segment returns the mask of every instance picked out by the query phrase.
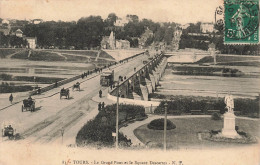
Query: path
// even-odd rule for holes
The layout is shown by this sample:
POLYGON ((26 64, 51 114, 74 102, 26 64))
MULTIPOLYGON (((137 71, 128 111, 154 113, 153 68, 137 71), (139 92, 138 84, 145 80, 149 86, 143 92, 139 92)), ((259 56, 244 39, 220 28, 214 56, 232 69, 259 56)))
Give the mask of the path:
POLYGON ((98 61, 98 59, 100 55, 101 51, 98 51, 98 53, 95 59, 95 61, 98 61))
MULTIPOLYGON (((61 54, 72 56, 84 57, 89 59, 90 58, 97 58, 94 56, 85 55, 75 54, 67 53, 63 53, 61 54)), ((102 57, 97 57, 100 59, 101 59, 109 61, 113 61, 113 62, 116 60, 102 57)), ((55 51, 55 53, 56 53, 56 52, 55 51)))
POLYGON ((58 54, 56 55, 63 57, 66 61, 67 59, 67 57, 58 52, 51 52, 56 54, 58 54))
POLYGON ((12 57, 13 56, 19 53, 26 51, 26 50, 27 49, 16 52, 12 54, 7 55, 6 57, 7 59, 11 59, 12 57))

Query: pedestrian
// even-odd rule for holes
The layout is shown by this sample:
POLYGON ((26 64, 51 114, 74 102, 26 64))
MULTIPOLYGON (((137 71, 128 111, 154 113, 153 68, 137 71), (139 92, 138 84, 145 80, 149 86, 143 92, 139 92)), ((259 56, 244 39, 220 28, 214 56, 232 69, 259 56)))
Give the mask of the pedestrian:
POLYGON ((37 93, 40 94, 41 94, 41 88, 38 88, 37 93))
POLYGON ((84 74, 82 74, 81 76, 82 80, 84 78, 84 74))
POLYGON ((99 93, 99 97, 102 98, 102 90, 100 90, 99 93))
POLYGON ((101 105, 102 107, 101 103, 101 101, 98 105, 98 111, 101 111, 101 105))
POLYGON ((110 87, 111 91, 113 87, 112 84, 113 83, 110 83, 110 87))
POLYGON ((12 94, 9 96, 9 100, 12 105, 13 98, 13 95, 12 94))
POLYGON ((104 110, 105 103, 103 101, 101 106, 102 108, 102 110, 104 110))
POLYGON ((57 88, 58 87, 57 80, 55 82, 55 88, 57 88))
POLYGON ((134 72, 136 72, 136 67, 134 67, 134 72))

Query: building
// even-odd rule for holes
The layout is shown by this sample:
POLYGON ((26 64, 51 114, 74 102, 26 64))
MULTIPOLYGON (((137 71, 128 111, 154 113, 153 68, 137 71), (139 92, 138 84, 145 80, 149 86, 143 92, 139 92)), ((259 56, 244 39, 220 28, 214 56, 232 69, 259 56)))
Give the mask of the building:
POLYGON ((35 49, 37 45, 37 38, 35 37, 25 37, 26 41, 27 39, 28 44, 28 48, 33 49, 35 49))
POLYGON ((147 28, 143 34, 142 34, 140 39, 138 40, 139 44, 139 48, 144 48, 145 46, 145 44, 147 40, 149 37, 153 37, 153 31, 148 28, 147 28))
POLYGON ((104 36, 102 39, 101 43, 101 47, 104 49, 115 49, 116 45, 116 43, 115 36, 113 31, 111 31, 110 36, 104 36))
POLYGON ((1 28, 0 26, 0 34, 2 32, 5 36, 10 34, 11 29, 9 28, 1 28))
POLYGON ((212 33, 214 30, 214 24, 212 23, 201 23, 200 28, 201 32, 204 33, 212 33))
POLYGON ((2 24, 8 24, 8 26, 10 22, 8 21, 10 20, 4 19, 2 20, 2 24))
POLYGON ((41 19, 36 19, 32 20, 33 25, 34 24, 38 24, 43 22, 43 20, 41 19))
POLYGON ((129 19, 126 18, 128 17, 123 17, 125 18, 118 18, 114 24, 114 26, 122 27, 126 25, 128 22, 129 24, 129 19))
POLYGON ((130 42, 127 40, 116 40, 116 49, 129 49, 130 47, 130 42))
POLYGON ((184 25, 181 25, 181 29, 187 29, 190 25, 190 23, 188 23, 184 25))
POLYGON ((104 36, 102 39, 101 43, 101 47, 104 49, 129 49, 130 47, 130 42, 127 40, 117 40, 115 39, 115 35, 113 31, 111 31, 110 36, 104 36))
POLYGON ((11 31, 11 27, 8 20, 2 20, 2 23, 0 25, 0 32, 1 32, 5 35, 9 35, 11 31))
POLYGON ((15 34, 15 36, 19 37, 23 37, 23 32, 19 29, 17 29, 14 34, 15 34))
POLYGON ((172 46, 174 50, 178 50, 179 48, 179 43, 181 39, 182 31, 180 28, 176 28, 174 32, 172 43, 172 46))

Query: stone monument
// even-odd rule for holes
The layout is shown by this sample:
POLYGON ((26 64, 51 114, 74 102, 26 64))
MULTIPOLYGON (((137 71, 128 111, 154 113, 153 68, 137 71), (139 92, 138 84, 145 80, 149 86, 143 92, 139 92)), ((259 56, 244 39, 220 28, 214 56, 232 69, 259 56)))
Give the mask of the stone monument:
POLYGON ((216 44, 213 43, 209 44, 209 46, 208 50, 213 58, 214 60, 214 65, 216 65, 216 56, 215 49, 215 45, 216 44))
POLYGON ((234 109, 234 101, 233 97, 230 93, 229 91, 229 93, 226 97, 225 95, 225 103, 228 110, 224 115, 224 126, 222 130, 222 135, 223 137, 232 138, 240 138, 240 137, 236 131, 235 128, 235 117, 233 109, 234 109))

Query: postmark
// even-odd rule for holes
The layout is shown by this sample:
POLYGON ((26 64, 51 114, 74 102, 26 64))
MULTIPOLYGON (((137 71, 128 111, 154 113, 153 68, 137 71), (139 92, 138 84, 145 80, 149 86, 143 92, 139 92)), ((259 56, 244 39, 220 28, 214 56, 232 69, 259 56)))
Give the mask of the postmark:
POLYGON ((227 44, 259 44, 259 0, 224 0, 224 43, 227 44))

